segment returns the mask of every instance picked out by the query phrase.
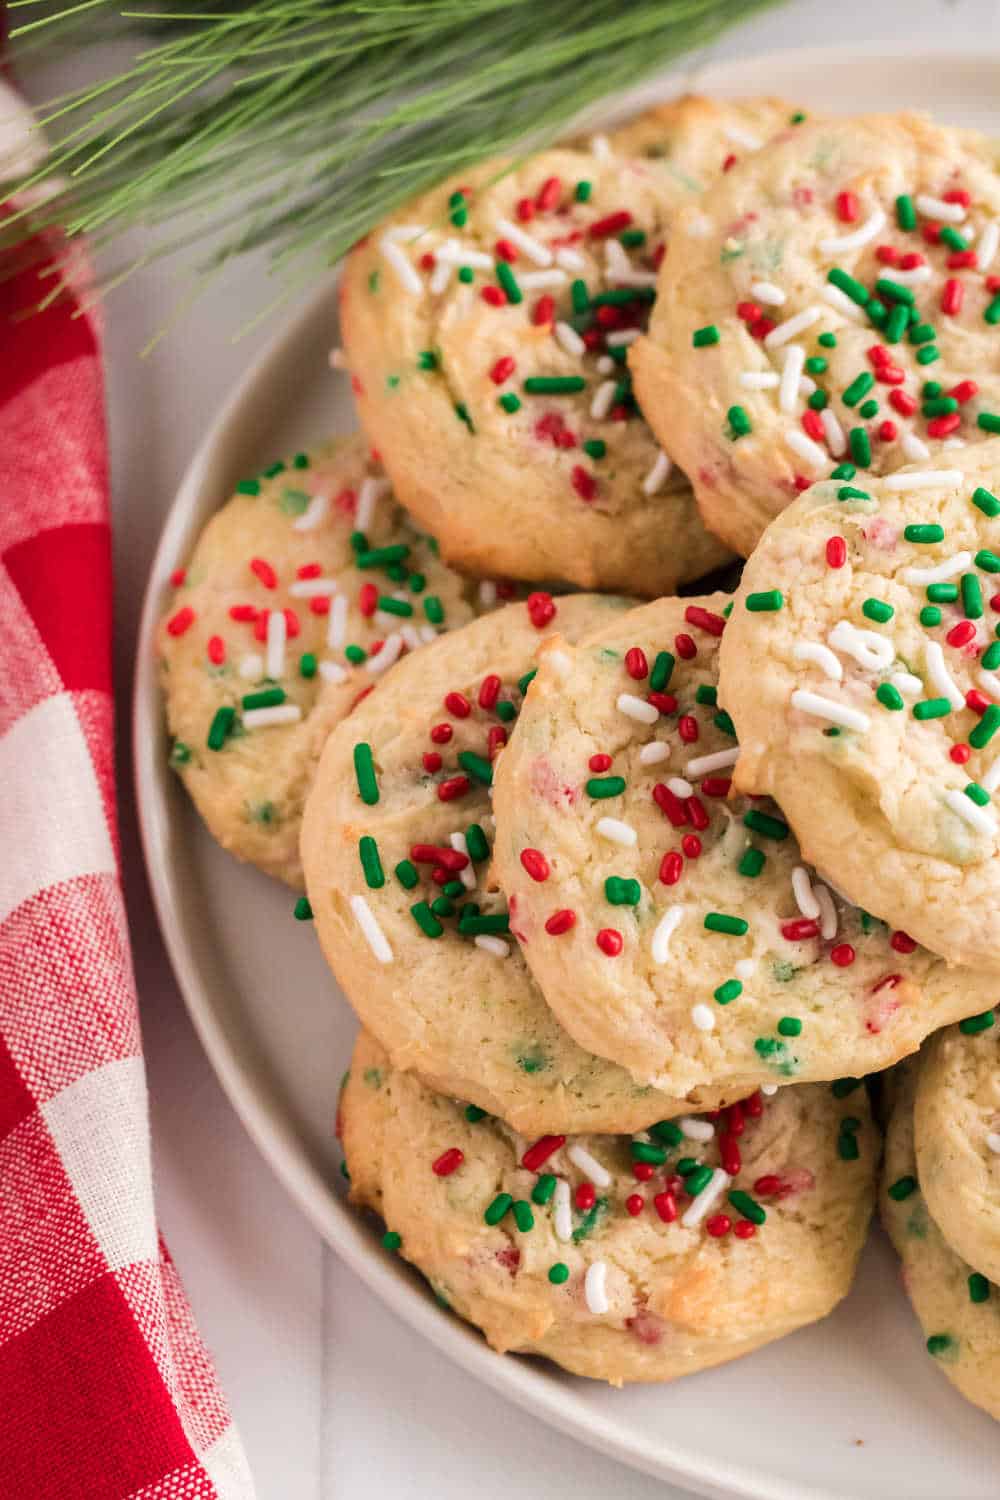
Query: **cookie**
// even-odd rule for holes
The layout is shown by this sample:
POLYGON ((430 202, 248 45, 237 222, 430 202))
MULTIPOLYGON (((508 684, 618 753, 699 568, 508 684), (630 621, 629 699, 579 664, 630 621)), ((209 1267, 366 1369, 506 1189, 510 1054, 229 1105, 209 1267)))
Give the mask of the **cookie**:
POLYGON ((769 527, 746 569, 722 646, 720 696, 734 720, 741 747, 734 778, 740 790, 777 797, 809 861, 846 896, 951 962, 996 973, 1000 966, 1000 860, 994 791, 1000 783, 1000 643, 995 638, 1000 606, 994 575, 1000 568, 1000 449, 994 444, 948 454, 948 468, 906 471, 878 480, 824 481, 808 491, 769 527))
POLYGON ((950 970, 942 961, 850 905, 809 870, 777 804, 735 796, 729 783, 737 749, 731 720, 717 702, 718 651, 728 600, 716 595, 696 600, 663 599, 618 617, 571 648, 558 640, 542 650, 540 668, 497 769, 495 863, 524 956, 556 1016, 580 1045, 627 1068, 635 1079, 681 1096, 735 1074, 757 1085, 864 1075, 914 1050, 931 1029, 991 1003, 990 977, 950 970))
POLYGON ((346 262, 342 291, 342 331, 362 423, 381 455, 401 500, 439 539, 444 557, 469 570, 534 580, 563 579, 579 586, 655 595, 703 575, 728 557, 700 523, 689 484, 671 465, 636 407, 625 362, 627 346, 645 324, 675 201, 688 194, 653 162, 557 148, 517 164, 496 160, 465 171, 407 206, 358 247, 346 262))
POLYGON ((735 166, 677 227, 663 268, 648 334, 629 355, 641 408, 671 457, 689 474, 708 528, 736 550, 748 556, 766 525, 807 485, 831 473, 857 470, 858 485, 913 462, 944 464, 954 443, 979 443, 1000 429, 1000 305, 994 273, 1000 271, 1000 179, 987 161, 982 139, 906 114, 802 123, 735 166))
POLYGON ((359 437, 299 455, 239 484, 233 497, 213 516, 195 545, 189 564, 172 575, 173 597, 156 639, 171 747, 170 758, 211 832, 231 853, 298 889, 303 884, 298 846, 303 806, 326 736, 397 656, 468 620, 496 597, 495 587, 466 581, 439 560, 433 543, 404 517, 359 437))
POLYGON ((1000 1420, 1000 1289, 962 1259, 947 1243, 922 1192, 915 1149, 913 1105, 919 1063, 906 1064, 894 1086, 895 1104, 886 1135, 880 1206, 881 1218, 902 1262, 903 1283, 924 1332, 928 1354, 940 1367, 942 1372, 967 1399, 1000 1420))
MULTIPOLYGON (((355 1009, 389 1052, 395 1067, 415 1070, 430 1086, 497 1114, 522 1131, 632 1130, 686 1110, 684 1101, 636 1084, 623 1069, 588 1055, 562 1030, 527 971, 520 950, 510 935, 507 907, 489 868, 493 823, 490 799, 491 761, 515 717, 540 644, 556 628, 569 639, 621 615, 627 604, 620 599, 581 595, 553 601, 537 597, 482 619, 401 664, 329 739, 306 810, 301 850, 311 905, 325 955, 355 1009)), ((709 1097, 713 1104, 739 1099, 753 1087, 733 1078, 709 1097)))
POLYGON ((995 1282, 1000 1282, 1000 1072, 997 1029, 992 1010, 986 1017, 938 1033, 921 1053, 914 1122, 918 1173, 929 1211, 941 1227, 953 1251, 995 1282))
POLYGON ((688 95, 652 107, 602 137, 592 137, 588 145, 591 150, 611 149, 616 155, 654 159, 677 186, 689 195, 707 192, 720 174, 728 172, 745 156, 756 151, 800 119, 803 113, 783 99, 770 96, 736 100, 718 100, 696 95, 688 95))
POLYGON ((863 1086, 841 1100, 823 1085, 787 1089, 740 1117, 738 1143, 705 1118, 691 1118, 657 1136, 549 1136, 529 1143, 501 1123, 427 1089, 411 1074, 396 1072, 377 1042, 361 1034, 338 1112, 353 1202, 376 1211, 388 1226, 385 1242, 421 1270, 440 1301, 480 1328, 493 1348, 543 1355, 575 1373, 610 1382, 664 1381, 731 1360, 827 1315, 849 1290, 871 1212, 878 1147, 863 1086))

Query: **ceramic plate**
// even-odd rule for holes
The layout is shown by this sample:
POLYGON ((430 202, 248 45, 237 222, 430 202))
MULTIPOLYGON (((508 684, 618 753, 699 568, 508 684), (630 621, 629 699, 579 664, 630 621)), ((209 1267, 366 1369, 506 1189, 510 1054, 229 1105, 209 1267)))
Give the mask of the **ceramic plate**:
MULTIPOLYGON (((173 965, 203 1044, 240 1117, 296 1200, 332 1246, 396 1312, 469 1371, 554 1425, 610 1455, 708 1496, 785 1500, 996 1499, 1000 1430, 957 1396, 928 1359, 886 1243, 874 1235, 852 1295, 832 1318, 732 1365, 667 1386, 616 1391, 564 1375, 540 1362, 493 1354, 477 1333, 440 1308, 415 1273, 380 1248, 378 1235, 346 1206, 332 1121, 338 1081, 349 1059, 356 1022, 323 963, 311 927, 293 921, 291 893, 226 856, 207 835, 170 770, 152 652, 155 624, 167 601, 170 569, 186 559, 197 532, 240 477, 288 451, 354 425, 348 382, 328 367, 328 352, 338 341, 335 280, 330 282, 265 352, 220 412, 186 475, 167 522, 148 585, 138 653, 135 736, 138 794, 149 875, 173 965)), ((774 92, 834 112, 903 108, 917 102, 943 119, 1000 133, 1000 67, 988 58, 883 49, 790 52, 705 70, 695 86, 718 96, 774 92)), ((633 95, 630 108, 678 92, 669 79, 633 95)))

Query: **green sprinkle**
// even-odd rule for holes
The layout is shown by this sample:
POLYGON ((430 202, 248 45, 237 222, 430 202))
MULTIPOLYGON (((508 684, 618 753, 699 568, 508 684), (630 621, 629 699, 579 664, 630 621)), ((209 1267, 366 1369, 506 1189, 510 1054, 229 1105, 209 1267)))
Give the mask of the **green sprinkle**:
POLYGON ((712 1168, 705 1165, 699 1165, 685 1177, 685 1191, 695 1197, 706 1188, 713 1175, 712 1168))
POLYGON ((871 452, 869 436, 865 428, 861 427, 850 428, 849 443, 852 458, 861 467, 866 467, 870 465, 871 459, 871 452))
POLYGON ((846 462, 842 462, 831 471, 830 478, 840 480, 850 480, 854 478, 857 472, 855 466, 846 462))
POLYGON ((500 699, 495 706, 495 712, 498 718, 503 722, 510 722, 516 715, 517 710, 514 704, 508 700, 500 699))
POLYGON ((628 229, 619 234, 619 241, 625 248, 636 248, 645 244, 647 237, 645 231, 638 229, 628 229))
POLYGON ((740 936, 745 935, 748 930, 748 922, 744 919, 718 912, 707 912, 704 918, 704 929, 729 935, 740 936))
POLYGON ((589 456, 596 460, 603 458, 606 453, 606 444, 604 440, 598 439, 589 439, 582 444, 583 451, 589 456))
POLYGON ((958 588, 956 584, 943 582, 928 585, 926 592, 928 600, 934 603, 951 603, 956 601, 958 597, 958 588))
POLYGON ((968 1288, 970 1301, 976 1304, 981 1304, 988 1300, 990 1293, 990 1284, 986 1277, 980 1273, 974 1272, 968 1276, 968 1288))
POLYGON ((777 1031, 781 1036, 790 1037, 794 1037, 800 1035, 802 1030, 802 1020, 792 1017, 782 1017, 777 1024, 777 1031))
POLYGON ((419 874, 414 864, 408 860, 403 860, 396 865, 394 872, 401 885, 406 889, 412 889, 418 884, 419 874))
POLYGON ((917 351, 916 360, 921 365, 927 365, 936 361, 940 358, 940 353, 936 346, 930 344, 926 344, 917 351))
POLYGON ((924 401, 922 407, 922 415, 930 418, 949 414, 958 410, 959 403, 955 398, 946 396, 939 396, 924 401))
POLYGON ((811 393, 807 400, 807 404, 811 409, 821 411, 827 407, 829 399, 827 392, 821 388, 818 388, 811 393))
POLYGON ((942 618, 942 612, 937 606, 929 605, 922 608, 919 615, 919 619, 921 624, 928 628, 932 628, 940 625, 942 618))
POLYGON ((727 1195, 729 1203, 745 1218, 757 1225, 761 1225, 766 1221, 767 1215, 762 1206, 745 1191, 737 1189, 730 1191, 727 1195))
POLYGON ((746 609, 750 612, 773 612, 780 611, 784 602, 782 593, 776 587, 769 590, 751 593, 747 596, 745 601, 746 609))
POLYGON ((891 1184, 887 1190, 889 1197, 895 1201, 900 1202, 910 1197, 919 1188, 916 1178, 911 1175, 904 1175, 891 1184))
POLYGON ((845 406, 853 407, 861 400, 874 385, 874 375, 868 371, 861 371, 843 392, 841 398, 845 406))
POLYGON ((719 330, 715 324, 709 324, 694 331, 692 338, 693 347, 698 348, 719 344, 720 338, 719 330))
POLYGON ((192 758, 192 752, 189 746, 180 740, 175 740, 172 745, 169 758, 172 766, 180 766, 188 763, 192 758))
POLYGON ((838 501, 844 501, 856 498, 869 500, 871 497, 869 493, 859 488, 849 485, 845 485, 838 489, 837 497, 838 501))
MULTIPOLYGON (((977 424, 980 429, 994 433, 1000 432, 1000 415, 988 412, 980 412, 977 418, 977 424)), ((996 512, 988 512, 993 515, 996 512)))
POLYGON ((910 343, 916 346, 929 344, 933 342, 936 337, 936 331, 931 324, 919 322, 910 327, 908 337, 910 343))
POLYGON ((986 670, 993 671, 1000 667, 1000 641, 994 641, 987 649, 984 653, 981 659, 981 664, 986 670))
POLYGON ((695 698, 697 703, 703 705, 715 706, 717 703, 717 689, 714 685, 700 684, 696 690, 695 698))
POLYGON ((411 592, 417 594, 422 593, 426 586, 426 575, 416 572, 409 575, 408 580, 408 586, 411 592))
POLYGON ((434 914, 426 901, 420 901, 410 908, 411 914, 424 935, 429 938, 437 938, 441 936, 444 929, 434 914))
POLYGON ((356 530, 351 532, 349 540, 352 549, 356 555, 367 552, 368 548, 367 538, 363 532, 356 530))
POLYGON ((423 350, 418 353, 417 363, 419 368, 426 371, 432 371, 436 369, 438 365, 438 358, 436 352, 432 350, 423 350))
POLYGON ((904 529, 904 538, 908 541, 916 543, 938 543, 944 539, 944 531, 942 526, 935 523, 929 524, 909 524, 904 529))
POLYGON ((718 1004, 723 1005, 727 1004, 739 997, 743 990, 742 983, 734 978, 726 981, 714 990, 714 998, 718 1004))
POLYGON ((518 687, 522 695, 526 693, 531 683, 537 674, 537 667, 527 673, 518 680, 518 687))
POLYGON ((882 682, 876 690, 876 698, 885 708, 898 712, 904 708, 904 701, 900 693, 891 683, 882 682))
POLYGON ((655 656, 649 679, 651 691, 661 692, 666 688, 670 680, 675 664, 675 658, 669 651, 661 651, 655 656))
POLYGON ((305 679, 311 679, 316 675, 318 668, 318 663, 316 655, 311 652, 305 652, 300 655, 299 662, 299 671, 301 676, 305 679))
POLYGON ((638 905, 641 898, 641 886, 639 881, 634 879, 627 879, 616 876, 610 876, 605 880, 604 889, 606 899, 610 904, 618 906, 626 905, 633 906, 638 905))
POLYGON ((648 1127, 648 1131, 658 1139, 675 1148, 680 1146, 683 1140, 683 1132, 674 1120, 664 1120, 648 1127))
POLYGON ((994 553, 986 549, 982 549, 975 554, 975 565, 982 570, 992 574, 1000 573, 1000 558, 994 553))
POLYGON ((875 287, 878 293, 896 303, 913 304, 915 299, 911 288, 895 281, 890 277, 881 276, 876 279, 875 287))
POLYGON ((820 334, 817 340, 818 344, 826 348, 836 348, 837 342, 835 334, 831 332, 825 332, 820 334))
POLYGON ((988 791, 976 782, 971 782, 963 789, 965 795, 978 806, 985 806, 989 804, 991 799, 988 791))
POLYGON ((375 773, 371 746, 366 742, 359 742, 354 746, 353 757, 359 794, 366 805, 376 805, 379 800, 379 788, 375 773))
POLYGON ((961 595, 965 616, 972 620, 981 618, 984 612, 984 607, 981 586, 977 576, 972 573, 962 574, 960 581, 961 595))
POLYGON ((252 479, 238 481, 236 485, 236 493, 251 496, 259 496, 261 489, 259 481, 252 479))
POLYGON ((404 561, 410 550, 407 544, 399 543, 375 549, 366 550, 358 553, 355 559, 356 566, 360 569, 367 569, 380 568, 392 563, 404 561))
POLYGON ((506 392, 498 398, 498 403, 501 408, 510 415, 520 410, 522 404, 520 398, 513 392, 506 392))
POLYGON ((895 205, 898 227, 905 231, 913 231, 916 227, 917 219, 915 207, 911 196, 907 194, 897 196, 895 205))
POLYGON ((939 240, 955 252, 960 252, 968 249, 968 243, 963 235, 951 225, 943 225, 939 232, 939 240))
POLYGON ((478 863, 489 857, 490 847, 486 836, 481 826, 477 824, 472 824, 465 830, 466 846, 470 857, 473 862, 478 863))
POLYGON ((377 600, 377 607, 386 613, 399 617, 408 618, 413 615, 413 605, 407 601, 396 599, 390 596, 379 596, 377 600))
POLYGON ((477 915, 465 916, 469 906, 465 907, 459 921, 459 929, 462 934, 470 936, 485 935, 503 935, 509 933, 509 914, 506 912, 489 915, 477 915))
POLYGON ((518 1200, 513 1203, 513 1215, 518 1232, 526 1233, 533 1229, 535 1221, 530 1204, 525 1200, 518 1200))
POLYGON ((577 279, 572 282, 571 289, 571 301, 574 313, 579 315, 587 312, 590 304, 589 295, 585 281, 581 279, 577 279))
POLYGON ((915 718, 922 721, 932 719, 946 717, 951 711, 951 706, 947 698, 940 697, 932 699, 921 700, 913 705, 912 712, 915 718))
POLYGON ((444 609, 439 596, 429 595, 423 599, 423 606, 426 618, 431 624, 441 624, 444 619, 444 609))
POLYGON ((745 409, 739 405, 733 405, 728 409, 727 416, 731 432, 735 438, 747 435, 752 431, 752 425, 745 409))
POLYGON ((993 298, 984 311, 984 319, 989 325, 994 325, 1000 322, 1000 294, 993 298))
POLYGON ((430 909, 433 914, 438 917, 451 917, 454 913, 454 907, 453 903, 447 896, 443 894, 436 898, 430 905, 430 909))
POLYGON ((935 1357, 939 1357, 950 1351, 953 1346, 953 1338, 947 1334, 936 1334, 929 1337, 926 1341, 926 1346, 928 1353, 935 1357))
POLYGON ((859 1087, 861 1080, 854 1077, 844 1077, 834 1081, 831 1085, 831 1092, 837 1100, 847 1097, 859 1087))
POLYGON ((224 705, 217 709, 212 719, 207 738, 207 747, 215 752, 221 750, 235 727, 236 711, 234 707, 229 705, 224 705))
POLYGON ((750 878, 756 878, 760 873, 766 861, 766 856, 760 851, 751 847, 745 851, 738 865, 738 871, 740 875, 750 878))
POLYGON ((780 841, 788 837, 789 833, 789 826, 782 820, 762 812, 757 809, 750 809, 744 816, 743 820, 744 826, 767 837, 780 841))
POLYGON ((577 182, 575 189, 575 195, 576 201, 583 203, 590 200, 592 189, 592 183, 587 180, 581 180, 577 182))
POLYGON ((286 695, 283 689, 279 687, 265 689, 246 695, 242 699, 242 707, 245 711, 275 706, 284 703, 286 695))
POLYGON ((523 384, 523 388, 527 394, 569 394, 581 392, 586 389, 586 380, 581 376, 535 376, 526 378, 523 384))
POLYGON ((869 293, 867 288, 841 268, 835 267, 828 272, 827 281, 835 286, 856 303, 864 308, 867 304, 869 299, 869 293))
POLYGON ((359 854, 362 867, 368 887, 372 889, 379 889, 385 885, 385 876, 375 839, 367 835, 360 838, 359 845, 359 854))
POLYGON ((512 1207, 513 1200, 511 1194, 501 1191, 492 1201, 484 1212, 484 1219, 487 1224, 492 1226, 498 1224, 512 1207))
POLYGON ((387 1231, 382 1238, 382 1245, 386 1250, 394 1252, 399 1250, 402 1243, 402 1239, 399 1233, 392 1231, 387 1231))
POLYGON ((859 414, 866 419, 870 419, 877 415, 879 410, 879 406, 878 401, 873 398, 862 403, 859 409, 859 414))
POLYGON ((736 733, 734 725, 730 715, 725 710, 721 710, 713 716, 713 724, 724 733, 736 739, 736 733))
POLYGON ((959 1022, 959 1031, 967 1035, 974 1035, 989 1029, 995 1024, 995 1012, 991 1009, 959 1022))
POLYGON ((457 899, 463 895, 464 889, 461 880, 453 880, 445 883, 442 887, 442 894, 446 897, 453 899, 457 899))
POLYGON ((567 1265, 562 1262, 556 1262, 549 1268, 548 1275, 549 1282, 555 1285, 560 1285, 565 1283, 569 1278, 570 1273, 567 1265))
POLYGON ((467 266, 462 266, 458 272, 458 280, 464 284, 471 284, 474 279, 474 272, 472 268, 467 266))
POLYGON ((797 110, 790 117, 788 122, 792 125, 797 125, 802 123, 807 119, 807 115, 805 111, 797 110))
POLYGON ((626 783, 624 778, 620 776, 610 776, 606 777, 593 777, 588 780, 585 787, 588 796, 596 800, 605 799, 620 795, 625 789, 626 783))
POLYGON ((454 404, 454 410, 456 415, 467 427, 470 433, 475 433, 474 425, 467 406, 464 402, 459 402, 454 404))
POLYGON ((493 768, 489 761, 483 757, 471 751, 460 751, 457 757, 459 765, 475 780, 485 786, 491 786, 493 778, 493 768))
POLYGON ((812 356, 805 361, 805 369, 809 374, 814 375, 825 373, 828 368, 828 362, 826 358, 821 356, 812 356))
POLYGON ((869 597, 863 602, 862 611, 867 618, 879 623, 885 623, 892 619, 895 612, 893 607, 882 601, 869 597))
POLYGON ((641 1141, 633 1140, 630 1146, 631 1153, 633 1160, 644 1162, 655 1165, 665 1164, 668 1153, 665 1148, 641 1141))
POLYGON ((679 1175, 686 1177, 698 1167, 699 1163, 695 1158, 689 1157, 683 1157, 677 1163, 677 1171, 679 1175))
POLYGON ((854 1133, 842 1128, 837 1140, 837 1148, 839 1157, 844 1161, 857 1160, 860 1155, 860 1149, 854 1133))
POLYGON ((909 319, 909 310, 905 304, 896 303, 890 310, 884 324, 884 336, 887 343, 898 343, 906 330, 909 319))
POLYGON ((465 1119, 470 1123, 477 1123, 487 1116, 487 1111, 473 1104, 466 1105, 464 1113, 465 1119))
POLYGON ((539 1176, 531 1191, 531 1199, 536 1205, 543 1206, 550 1201, 554 1193, 557 1181, 556 1175, 550 1173, 546 1173, 539 1176))
POLYGON ((293 908, 293 915, 296 921, 307 921, 313 919, 313 910, 311 904, 306 896, 300 896, 296 901, 293 908))
POLYGON ((523 294, 509 263, 504 260, 498 260, 495 265, 495 272, 497 280, 504 291, 510 304, 517 305, 523 301, 523 294))

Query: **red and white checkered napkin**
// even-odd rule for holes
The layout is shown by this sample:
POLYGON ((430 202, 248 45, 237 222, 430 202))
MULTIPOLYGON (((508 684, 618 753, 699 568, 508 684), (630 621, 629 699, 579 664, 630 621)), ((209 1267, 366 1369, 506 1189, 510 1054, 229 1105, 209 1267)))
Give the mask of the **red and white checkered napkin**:
POLYGON ((107 471, 99 333, 91 316, 74 317, 71 300, 37 317, 11 321, 52 285, 34 270, 0 282, 0 1495, 5 1500, 252 1500, 253 1486, 241 1445, 154 1217, 145 1075, 117 858, 110 665, 111 597, 107 471))

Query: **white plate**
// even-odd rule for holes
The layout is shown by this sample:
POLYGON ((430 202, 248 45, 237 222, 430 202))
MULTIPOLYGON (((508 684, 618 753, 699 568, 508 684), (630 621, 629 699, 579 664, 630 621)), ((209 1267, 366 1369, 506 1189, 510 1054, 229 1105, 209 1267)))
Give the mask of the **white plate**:
MULTIPOLYGON (((356 1023, 322 961, 311 927, 293 921, 291 893, 227 857, 207 836, 168 764, 154 665, 154 628, 167 599, 168 572, 186 558, 198 530, 240 477, 280 455, 354 423, 346 381, 328 371, 327 352, 337 341, 336 287, 331 282, 276 340, 248 374, 216 419, 181 486, 156 555, 144 608, 137 671, 135 758, 144 847, 159 917, 177 976, 202 1042, 245 1125, 301 1207, 354 1270, 406 1320, 467 1369, 544 1419, 625 1462, 712 1496, 799 1500, 996 1500, 1000 1437, 994 1424, 960 1399, 932 1364, 899 1283, 894 1256, 876 1234, 851 1297, 831 1319, 733 1365, 665 1387, 613 1391, 523 1358, 495 1356, 475 1332, 438 1307, 420 1279, 380 1248, 377 1235, 346 1207, 331 1123, 338 1080, 348 1061, 356 1023)), ((918 103, 943 119, 1000 132, 1000 77, 996 60, 883 48, 791 52, 706 70, 697 86, 720 95, 776 93, 831 111, 902 108, 918 103)), ((632 105, 676 92, 668 80, 632 96, 632 105)))

